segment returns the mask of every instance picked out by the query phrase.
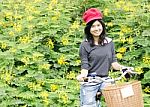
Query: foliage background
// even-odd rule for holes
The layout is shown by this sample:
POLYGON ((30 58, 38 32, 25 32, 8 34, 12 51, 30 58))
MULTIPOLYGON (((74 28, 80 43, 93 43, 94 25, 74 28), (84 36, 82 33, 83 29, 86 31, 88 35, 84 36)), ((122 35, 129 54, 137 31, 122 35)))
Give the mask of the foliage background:
MULTIPOLYGON (((150 10, 150 0, 76 0, 1 0, 0 3, 0 106, 3 107, 45 107, 79 107, 79 84, 76 80, 76 76, 80 71, 80 61, 78 53, 79 46, 84 37, 83 31, 85 24, 82 20, 82 15, 85 10, 91 7, 99 8, 103 13, 105 22, 107 27, 108 36, 112 38, 115 43, 116 51, 116 55, 120 63, 129 66, 135 67, 135 71, 139 72, 140 74, 137 79, 142 81, 142 85, 145 107, 149 107, 150 103, 149 98, 150 88, 149 84, 150 78, 150 10)), ((110 75, 115 74, 111 72, 110 75)))

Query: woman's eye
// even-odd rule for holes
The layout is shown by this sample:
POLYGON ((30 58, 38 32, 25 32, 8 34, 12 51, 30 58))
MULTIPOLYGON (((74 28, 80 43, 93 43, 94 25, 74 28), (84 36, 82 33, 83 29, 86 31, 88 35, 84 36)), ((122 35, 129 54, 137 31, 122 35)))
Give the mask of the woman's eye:
POLYGON ((94 26, 93 24, 92 28, 96 27, 94 26))

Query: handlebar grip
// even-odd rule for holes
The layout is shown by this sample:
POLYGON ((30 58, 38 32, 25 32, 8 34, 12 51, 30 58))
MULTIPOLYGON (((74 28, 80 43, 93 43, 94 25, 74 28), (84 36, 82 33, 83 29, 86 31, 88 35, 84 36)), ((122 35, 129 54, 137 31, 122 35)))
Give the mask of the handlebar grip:
POLYGON ((124 75, 126 79, 127 78, 129 78, 133 75, 130 74, 135 74, 137 73, 133 72, 134 68, 132 67, 124 67, 120 70, 124 73, 124 72, 128 72, 124 75))

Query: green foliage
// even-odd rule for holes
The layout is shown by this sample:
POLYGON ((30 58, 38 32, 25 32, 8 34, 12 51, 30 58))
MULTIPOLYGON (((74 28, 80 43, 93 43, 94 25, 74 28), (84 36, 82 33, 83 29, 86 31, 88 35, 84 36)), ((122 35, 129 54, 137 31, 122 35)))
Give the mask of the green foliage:
MULTIPOLYGON (((20 107, 34 106, 38 107, 49 106, 53 105, 53 107, 79 107, 79 84, 76 80, 76 76, 80 70, 80 61, 78 53, 79 45, 84 37, 83 30, 86 24, 82 22, 82 14, 87 8, 94 7, 99 8, 103 12, 104 20, 106 24, 108 35, 110 37, 114 40, 116 48, 116 54, 119 62, 125 65, 135 67, 135 70, 140 73, 139 78, 142 82, 144 92, 148 94, 150 90, 149 86, 150 62, 150 44, 149 46, 150 38, 150 8, 148 0, 78 0, 0 0, 0 106, 5 107, 17 106, 20 107)), ((145 104, 149 104, 147 95, 145 98, 145 104)))

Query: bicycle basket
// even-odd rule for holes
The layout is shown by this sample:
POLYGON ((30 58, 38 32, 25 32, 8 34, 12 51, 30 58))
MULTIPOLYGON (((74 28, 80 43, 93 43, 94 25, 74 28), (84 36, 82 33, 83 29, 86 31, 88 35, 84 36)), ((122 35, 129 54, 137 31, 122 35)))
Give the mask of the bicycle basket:
POLYGON ((139 81, 131 81, 133 82, 129 82, 122 84, 117 84, 110 86, 106 87, 102 92, 104 96, 107 107, 144 107, 143 102, 142 91, 141 86, 141 82, 139 81))

